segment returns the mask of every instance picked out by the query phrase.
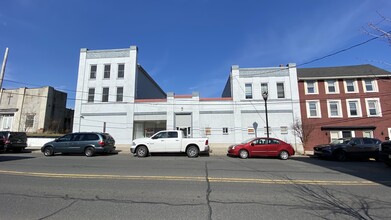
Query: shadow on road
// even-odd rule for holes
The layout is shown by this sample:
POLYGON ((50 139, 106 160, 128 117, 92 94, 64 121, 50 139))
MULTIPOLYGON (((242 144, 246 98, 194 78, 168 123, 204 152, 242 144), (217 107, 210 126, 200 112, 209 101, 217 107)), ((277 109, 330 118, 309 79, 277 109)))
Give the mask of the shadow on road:
POLYGON ((320 159, 315 157, 292 157, 291 160, 301 161, 302 162, 322 167, 339 172, 347 174, 354 176, 377 183, 388 186, 391 186, 391 168, 387 166, 381 162, 377 162, 373 160, 362 161, 358 160, 353 160, 342 162, 337 161, 320 159))
POLYGON ((0 162, 3 162, 16 160, 31 159, 36 157, 26 156, 21 156, 23 155, 18 156, 12 155, 0 154, 0 162))

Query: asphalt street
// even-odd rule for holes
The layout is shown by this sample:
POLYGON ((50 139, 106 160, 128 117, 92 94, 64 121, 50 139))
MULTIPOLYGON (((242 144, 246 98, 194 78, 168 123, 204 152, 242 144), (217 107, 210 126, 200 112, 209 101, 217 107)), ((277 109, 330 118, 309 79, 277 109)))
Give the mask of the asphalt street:
POLYGON ((39 153, 21 153, 19 154, 0 154, 0 219, 387 219, 391 214, 391 170, 382 163, 371 161, 357 161, 339 162, 307 157, 294 157, 286 161, 273 158, 262 158, 242 159, 223 156, 204 156, 196 158, 188 158, 183 155, 155 155, 145 158, 139 158, 126 154, 101 155, 90 158, 80 155, 61 155, 46 157, 39 153))

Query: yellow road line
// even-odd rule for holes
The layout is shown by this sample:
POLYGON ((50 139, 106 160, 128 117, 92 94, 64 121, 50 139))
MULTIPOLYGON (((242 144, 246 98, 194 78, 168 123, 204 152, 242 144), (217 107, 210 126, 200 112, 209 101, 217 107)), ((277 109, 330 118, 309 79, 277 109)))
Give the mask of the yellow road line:
MULTIPOLYGON (((0 174, 36 177, 57 178, 84 179, 101 179, 124 180, 144 180, 167 181, 206 181, 206 177, 175 176, 142 176, 120 175, 108 175, 86 174, 60 174, 52 173, 30 172, 14 171, 0 170, 0 174)), ((381 184, 371 181, 365 180, 361 181, 337 180, 300 180, 278 179, 267 179, 245 178, 226 178, 208 177, 208 182, 225 183, 247 183, 270 184, 279 184, 290 185, 294 184, 303 185, 329 185, 352 186, 366 186, 379 185, 381 184)))

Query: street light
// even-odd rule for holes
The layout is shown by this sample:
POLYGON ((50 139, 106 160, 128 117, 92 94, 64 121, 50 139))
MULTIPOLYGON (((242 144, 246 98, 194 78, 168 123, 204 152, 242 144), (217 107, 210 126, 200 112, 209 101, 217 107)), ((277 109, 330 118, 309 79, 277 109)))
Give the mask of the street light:
POLYGON ((268 118, 267 103, 268 95, 268 91, 263 91, 262 94, 262 96, 265 102, 265 106, 266 122, 266 127, 267 135, 267 139, 269 139, 269 131, 268 118))

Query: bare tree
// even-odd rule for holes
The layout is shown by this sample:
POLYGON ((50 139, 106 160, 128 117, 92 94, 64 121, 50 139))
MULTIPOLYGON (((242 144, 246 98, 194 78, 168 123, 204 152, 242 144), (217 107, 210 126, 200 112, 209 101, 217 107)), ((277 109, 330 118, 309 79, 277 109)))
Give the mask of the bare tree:
POLYGON ((295 136, 297 136, 300 140, 303 146, 304 148, 308 142, 310 138, 310 136, 315 127, 313 124, 307 123, 302 123, 302 121, 298 118, 296 118, 294 124, 293 122, 292 129, 293 131, 295 136))
POLYGON ((386 30, 385 27, 387 26, 391 26, 391 19, 384 16, 382 14, 378 13, 381 19, 377 22, 375 23, 371 22, 369 23, 367 28, 363 28, 366 33, 374 37, 385 39, 389 44, 391 47, 391 30, 386 30))

